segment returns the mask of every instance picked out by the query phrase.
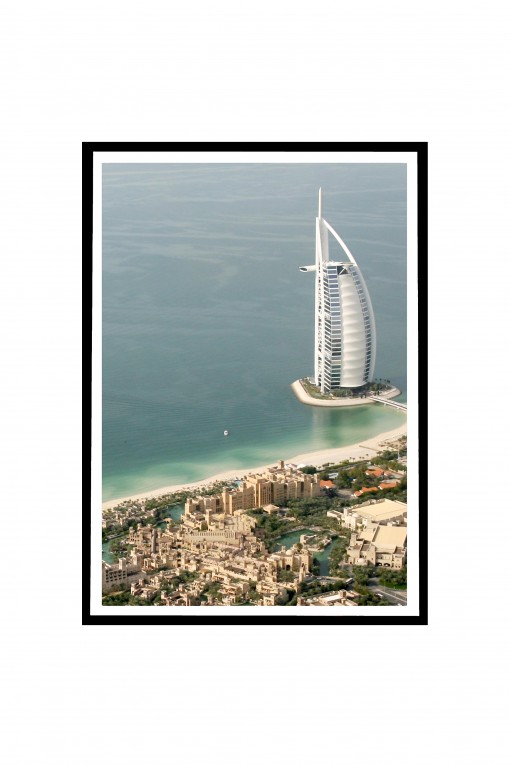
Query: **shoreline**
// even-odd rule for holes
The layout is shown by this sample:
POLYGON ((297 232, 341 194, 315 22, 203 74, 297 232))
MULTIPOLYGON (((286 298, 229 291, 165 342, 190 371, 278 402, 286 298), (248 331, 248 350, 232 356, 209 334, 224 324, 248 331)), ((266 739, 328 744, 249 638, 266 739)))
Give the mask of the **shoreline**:
MULTIPOLYGON (((386 442, 395 440, 399 437, 407 434, 407 418, 405 423, 390 431, 383 432, 360 443, 339 447, 327 448, 295 455, 284 460, 286 464, 322 465, 327 462, 335 464, 347 459, 364 457, 383 449, 386 442)), ((154 498, 181 491, 195 491, 198 495, 201 490, 209 487, 216 482, 241 479, 248 475, 262 472, 275 465, 277 460, 267 464, 250 468, 239 468, 222 472, 198 481, 187 483, 165 486, 138 494, 112 499, 102 503, 102 511, 107 510, 129 500, 133 501, 154 498)))
MULTIPOLYGON (((310 406, 327 407, 363 406, 378 403, 374 401, 368 396, 364 398, 354 397, 356 398, 342 398, 320 399, 315 398, 308 393, 303 386, 301 380, 296 380, 290 385, 297 399, 302 403, 310 406)), ((399 395, 402 392, 394 386, 390 389, 377 395, 384 398, 391 399, 399 395)))

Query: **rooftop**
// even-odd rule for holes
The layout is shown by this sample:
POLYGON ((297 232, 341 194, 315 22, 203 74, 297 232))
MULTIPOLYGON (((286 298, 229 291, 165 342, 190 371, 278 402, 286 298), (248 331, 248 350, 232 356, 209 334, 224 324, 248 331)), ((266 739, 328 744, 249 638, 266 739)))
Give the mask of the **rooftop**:
POLYGON ((359 539, 372 543, 379 549, 395 550, 397 547, 402 548, 405 546, 407 537, 407 527, 393 526, 370 526, 359 534, 359 539))
POLYGON ((358 515, 367 519, 378 522, 398 517, 407 512, 407 505, 403 503, 391 500, 385 499, 370 505, 362 506, 358 506, 353 509, 358 515))

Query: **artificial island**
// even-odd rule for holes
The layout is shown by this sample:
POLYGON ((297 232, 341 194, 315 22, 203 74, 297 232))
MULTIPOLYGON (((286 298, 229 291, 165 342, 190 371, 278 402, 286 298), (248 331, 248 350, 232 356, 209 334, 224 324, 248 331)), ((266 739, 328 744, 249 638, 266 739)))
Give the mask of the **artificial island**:
MULTIPOLYGON (((351 446, 298 455, 285 461, 252 469, 241 476, 230 470, 194 485, 171 486, 103 504, 102 605, 202 606, 300 606, 355 607, 369 605, 407 605, 407 448, 406 425, 395 430, 351 446)), ((291 386, 301 402, 318 406, 348 406, 381 402, 405 410, 407 406, 390 400, 400 393, 388 380, 374 381, 376 338, 374 312, 361 271, 344 242, 322 216, 322 191, 316 221, 316 263, 299 270, 315 273, 315 376, 297 381, 291 386), (344 252, 339 260, 329 259, 329 238, 330 233, 344 252)))

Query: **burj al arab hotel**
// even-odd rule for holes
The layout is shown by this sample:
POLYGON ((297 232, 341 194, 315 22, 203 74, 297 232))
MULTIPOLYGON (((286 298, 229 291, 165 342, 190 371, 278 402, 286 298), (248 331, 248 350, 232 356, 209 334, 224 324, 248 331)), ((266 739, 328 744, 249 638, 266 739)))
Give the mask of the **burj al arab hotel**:
POLYGON ((353 389, 373 380, 376 351, 376 340, 375 321, 371 301, 363 277, 355 260, 345 243, 326 220, 322 219, 322 192, 319 188, 319 203, 316 221, 316 259, 314 265, 300 267, 301 272, 315 272, 315 385, 325 394, 343 388, 353 389), (330 233, 342 251, 330 260, 329 239, 330 233))

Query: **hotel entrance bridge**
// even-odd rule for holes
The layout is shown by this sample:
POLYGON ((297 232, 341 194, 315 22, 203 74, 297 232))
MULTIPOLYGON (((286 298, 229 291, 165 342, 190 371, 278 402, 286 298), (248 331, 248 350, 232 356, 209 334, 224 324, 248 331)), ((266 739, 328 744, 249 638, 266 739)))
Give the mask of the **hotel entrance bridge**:
POLYGON ((407 404, 397 402, 378 396, 372 395, 368 397, 373 401, 380 403, 405 411, 407 411, 407 404))

